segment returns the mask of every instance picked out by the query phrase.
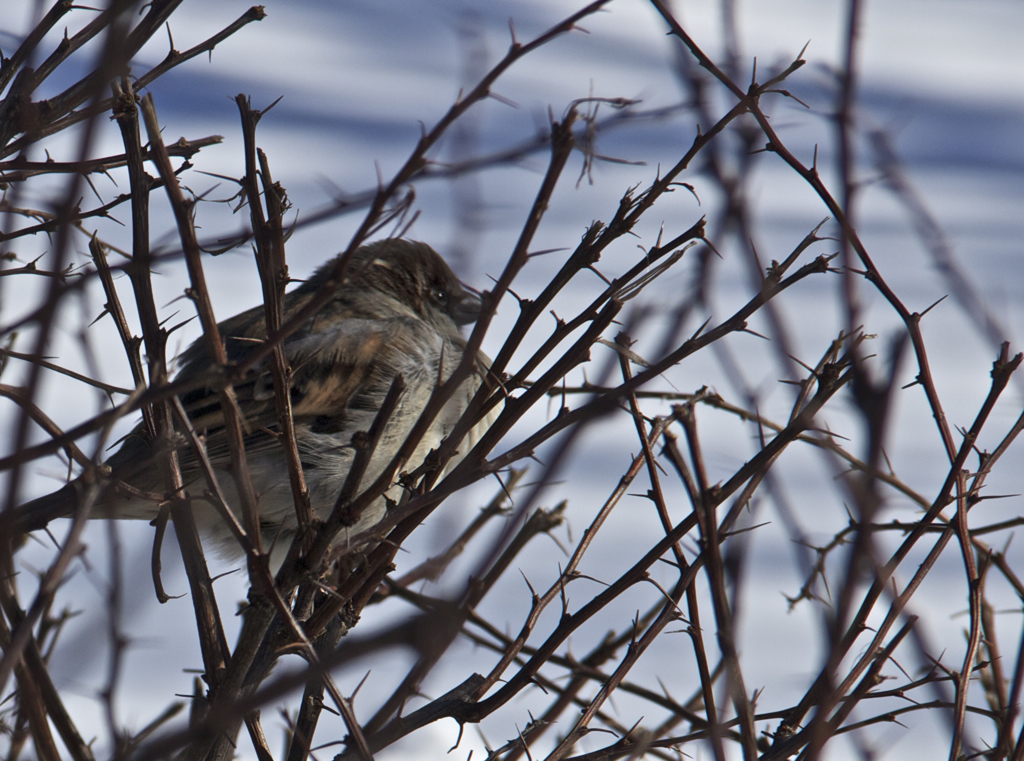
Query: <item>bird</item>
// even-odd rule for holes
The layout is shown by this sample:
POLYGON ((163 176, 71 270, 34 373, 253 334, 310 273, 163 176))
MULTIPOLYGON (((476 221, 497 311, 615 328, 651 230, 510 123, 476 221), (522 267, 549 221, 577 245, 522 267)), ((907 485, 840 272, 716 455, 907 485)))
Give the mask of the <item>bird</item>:
MULTIPOLYGON (((460 362, 467 345, 460 328, 477 321, 482 299, 462 284, 442 257, 426 243, 389 237, 355 249, 329 301, 282 341, 283 352, 291 373, 290 397, 297 447, 315 517, 323 520, 330 514, 346 480, 361 436, 368 430, 398 375, 405 386, 364 472, 359 486, 366 488, 382 474, 406 440, 435 388, 449 377, 460 362)), ((242 418, 245 454, 256 495, 263 543, 275 547, 280 560, 299 526, 279 424, 269 359, 258 362, 234 388, 242 418)), ((155 457, 166 456, 139 424, 106 462, 111 479, 90 512, 93 517, 153 520, 159 512, 160 500, 145 498, 162 494, 164 485, 155 457)), ((240 517, 241 508, 230 470, 230 450, 217 388, 198 387, 178 397, 196 432, 200 435, 229 507, 240 517)), ((205 496, 206 480, 194 450, 180 437, 176 446, 185 490, 191 497, 197 524, 204 539, 222 556, 230 558, 243 552, 224 520, 205 496)), ((472 373, 455 390, 398 473, 413 471, 453 429, 488 373, 489 359, 478 352, 472 373)), ((82 475, 55 492, 16 507, 10 524, 17 534, 42 528, 54 518, 73 514, 87 486, 82 475)), ((267 337, 264 306, 255 307, 218 324, 229 364, 242 362, 261 346, 267 337)), ((283 297, 284 323, 335 278, 340 255, 322 265, 310 278, 283 297)), ((395 483, 335 539, 341 544, 383 520, 388 502, 400 496, 402 487, 395 483)), ((176 379, 188 387, 212 366, 205 340, 199 339, 183 352, 176 379)), ((492 409, 467 434, 443 472, 449 472, 491 425, 497 415, 492 409)))

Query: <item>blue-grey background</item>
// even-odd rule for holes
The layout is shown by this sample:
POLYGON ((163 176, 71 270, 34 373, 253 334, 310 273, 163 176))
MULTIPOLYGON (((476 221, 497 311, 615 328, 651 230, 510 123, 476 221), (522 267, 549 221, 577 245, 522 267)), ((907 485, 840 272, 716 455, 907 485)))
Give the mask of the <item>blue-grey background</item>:
MULTIPOLYGON (((248 93, 257 109, 284 98, 260 123, 259 139, 300 220, 329 204, 333 195, 367 190, 401 166, 425 125, 432 126, 466 84, 505 54, 513 25, 518 40, 528 41, 579 6, 571 2, 267 2, 267 18, 159 80, 152 89, 167 141, 221 134, 225 142, 198 155, 197 169, 231 177, 243 172, 235 94, 248 93)), ((1024 6, 1014 0, 866 3, 860 55, 862 127, 886 129, 967 278, 1016 352, 1022 333, 1024 206, 1024 6)), ((440 162, 501 149, 531 138, 575 99, 592 96, 636 98, 644 110, 677 107, 687 94, 673 73, 674 45, 653 9, 639 0, 620 0, 514 66, 493 89, 500 97, 472 109, 465 129, 431 154, 440 162)), ((790 613, 784 594, 796 594, 812 554, 793 543, 778 510, 783 502, 796 514, 808 541, 823 545, 847 520, 828 462, 808 451, 795 451, 780 460, 774 498, 757 503, 747 525, 766 523, 746 540, 740 643, 748 690, 766 688, 757 705, 762 712, 792 704, 821 664, 821 613, 807 601, 790 613)), ((844 4, 786 0, 736 3, 741 79, 788 64, 806 44, 807 65, 785 85, 810 108, 780 97, 767 103, 781 138, 808 164, 816 145, 823 177, 834 188, 830 72, 840 61, 844 4)), ((505 264, 546 166, 544 153, 456 182, 416 183, 418 218, 409 235, 433 244, 469 283, 485 289, 505 264)), ((117 719, 137 731, 178 694, 190 694, 192 677, 181 668, 201 665, 188 597, 157 605, 148 579, 149 527, 118 527, 129 596, 120 625, 131 639, 117 691, 117 719)), ((570 249, 593 219, 609 220, 626 188, 645 185, 689 147, 697 128, 693 112, 682 108, 660 119, 639 120, 599 136, 599 152, 641 164, 597 163, 591 180, 575 184, 582 160, 572 159, 532 249, 570 249)), ((65 634, 52 667, 84 731, 107 741, 98 694, 108 676, 106 527, 97 525, 86 535, 92 550, 63 590, 68 605, 84 611, 65 634)), ((912 310, 922 311, 951 290, 895 199, 879 182, 861 141, 859 231, 884 275, 912 310)), ((950 423, 967 427, 986 392, 996 347, 951 298, 930 313, 922 325, 950 423)), ((828 213, 806 185, 773 154, 761 154, 748 189, 761 261, 780 260, 828 213)), ((622 473, 636 445, 625 417, 596 424, 543 498, 546 505, 568 498, 572 536, 577 538, 622 473)), ((948 466, 919 387, 898 394, 897 419, 885 447, 898 476, 931 497, 948 466)), ((914 600, 934 653, 959 668, 966 622, 963 571, 952 545, 914 600)), ((780 303, 796 356, 813 365, 842 326, 834 277, 801 284, 780 303)), ((599 265, 611 275, 627 268, 663 225, 669 237, 720 211, 717 190, 697 171, 684 175, 697 194, 679 191, 648 215, 636 239, 619 241, 599 265)), ((634 498, 620 506, 580 570, 598 580, 612 580, 656 539, 658 527, 647 502, 634 498)), ((859 743, 887 758, 926 759, 948 752, 948 733, 938 714, 919 714, 835 744, 829 758, 854 757, 859 743)), ((793 399, 785 368, 764 340, 744 335, 729 341, 764 412, 782 422, 793 399)), ((684 700, 698 687, 687 636, 667 633, 634 670, 635 680, 684 700)), ((207 260, 206 269, 219 318, 259 303, 260 288, 250 253, 241 250, 207 260)), ((711 477, 726 478, 756 450, 755 432, 725 414, 699 413, 711 477)), ((293 276, 301 277, 344 247, 361 218, 358 212, 297 230, 287 246, 293 276)), ((215 33, 249 7, 244 2, 186 2, 170 23, 176 49, 184 50, 215 33)), ((398 561, 407 568, 451 535, 497 487, 485 483, 431 518, 398 561)), ((748 267, 728 244, 716 269, 712 306, 693 320, 723 319, 750 296, 748 267)), ((709 355, 675 369, 658 388, 691 391, 706 385, 742 403, 736 380, 709 355)), ((481 609, 494 623, 514 633, 529 607, 529 591, 520 573, 509 573, 481 609)), ((719 2, 679 3, 679 14, 692 38, 717 61, 724 51, 719 2)), ((460 643, 424 689, 438 696, 474 670, 487 672, 494 655, 460 643)), ((64 426, 100 410, 104 400, 50 380, 43 406, 64 426)), ((377 661, 355 704, 364 719, 401 676, 411 656, 396 651, 377 661)), ((491 748, 513 737, 546 700, 527 694, 479 728, 491 748)), ((94 291, 63 316, 61 360, 84 366, 78 331, 101 311, 101 296, 94 291)), ((454 744, 459 727, 443 721, 381 758, 439 757, 454 744)), ((539 590, 554 581, 565 556, 544 537, 522 556, 522 574, 539 590)), ((126 385, 130 376, 107 320, 89 330, 104 379, 126 385)), ((168 263, 156 281, 165 315, 191 316, 183 265, 168 263)), ((877 334, 879 356, 899 329, 894 313, 870 288, 863 287, 865 332, 877 334)), ((637 307, 671 304, 688 293, 694 268, 686 260, 656 283, 637 307)), ((600 624, 620 631, 658 595, 655 589, 639 589, 607 611, 600 624)), ((0 42, 7 53, 30 25, 33 2, 6 0, 0 42)), ((227 203, 201 205, 198 219, 204 237, 232 231, 246 223, 227 203)), ((1015 649, 1021 624, 1019 599, 997 585, 989 592, 1001 605, 1005 648, 1015 649)), ((992 448, 1022 407, 1018 384, 998 407, 983 447, 992 448)), ((534 259, 516 288, 525 296, 537 292, 560 261, 558 253, 534 259)), ((1021 494, 1018 446, 990 482, 991 494, 1021 494)), ((859 454, 860 426, 843 400, 826 420, 859 454)), ((195 192, 226 200, 236 191, 232 183, 191 172, 185 180, 195 192)), ((976 520, 990 522, 1021 514, 1019 497, 982 503, 976 520)), ((243 573, 216 582, 230 631, 232 602, 244 596, 243 573)), ((651 710, 620 694, 606 708, 628 727, 651 710)), ((62 470, 56 461, 36 468, 25 497, 53 489, 62 470)), ((38 299, 37 291, 0 292, 4 323, 38 299)), ((598 279, 574 285, 555 308, 565 315, 592 297, 598 279)), ((493 355, 517 312, 507 301, 484 344, 493 355)), ((355 634, 365 635, 408 611, 369 609, 355 634)), ((427 592, 455 591, 474 564, 470 555, 427 592)), ((167 38, 159 34, 138 56, 137 74, 164 58, 167 38)), ((154 228, 173 246, 172 226, 162 199, 154 198, 154 228)), ((165 554, 169 592, 188 592, 171 548, 165 554)), ((103 124, 95 155, 121 152, 118 131, 103 124)), ((469 727, 456 754, 484 753, 484 739, 469 727)), ((317 739, 336 742, 346 734, 340 722, 326 716, 317 739)), ((262 716, 274 749, 280 747, 282 721, 267 709, 262 716)), ((127 232, 111 221, 94 226, 107 239, 127 246, 127 232)), ((888 495, 885 518, 913 516, 907 501, 888 495)), ((636 350, 653 350, 658 338, 656 311, 636 350)), ((573 652, 586 653, 604 628, 574 636, 573 652)), ((341 689, 351 693, 366 669, 339 672, 341 689)), ((26 569, 46 562, 41 544, 22 553, 26 569)), ((74 155, 71 135, 50 144, 54 157, 74 155)), ((587 374, 594 378, 610 357, 596 352, 587 374)), ((910 558, 896 578, 905 584, 920 558, 910 558)), ((108 196, 124 190, 98 177, 97 190, 108 196)), ((199 333, 189 324, 178 332, 182 348, 199 333)), ((578 602, 599 588, 586 580, 578 582, 578 602)), ((732 105, 715 87, 716 116, 732 105)), ((91 16, 78 10, 68 18, 73 30, 91 16)), ((539 637, 557 620, 553 610, 538 627, 539 637)), ((679 518, 689 508, 673 483, 679 518)), ((580 747, 598 748, 610 739, 600 734, 580 747)), ((981 723, 971 743, 991 738, 981 723)), ((823 242, 812 253, 830 253, 836 246, 823 242)), ((525 425, 545 419, 542 408, 525 425)))

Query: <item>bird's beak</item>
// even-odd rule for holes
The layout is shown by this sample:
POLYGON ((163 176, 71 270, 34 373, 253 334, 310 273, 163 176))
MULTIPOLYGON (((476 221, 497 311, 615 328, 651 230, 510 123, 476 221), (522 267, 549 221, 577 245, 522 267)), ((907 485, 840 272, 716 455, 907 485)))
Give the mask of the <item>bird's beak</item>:
POLYGON ((450 314, 454 322, 459 325, 465 325, 473 323, 477 320, 481 312, 482 306, 482 302, 479 296, 475 293, 464 288, 456 303, 452 306, 450 314))

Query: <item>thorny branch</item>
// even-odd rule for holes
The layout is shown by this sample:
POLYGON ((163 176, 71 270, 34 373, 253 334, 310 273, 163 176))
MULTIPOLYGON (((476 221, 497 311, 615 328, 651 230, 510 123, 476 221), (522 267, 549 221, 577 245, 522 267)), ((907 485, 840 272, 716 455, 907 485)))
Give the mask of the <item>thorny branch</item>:
POLYGON ((979 517, 989 485, 1024 426, 1024 414, 999 415, 1021 362, 960 276, 922 199, 913 193, 886 136, 870 132, 888 181, 943 264, 951 288, 1001 345, 969 424, 957 429, 931 357, 944 348, 922 329, 929 315, 909 308, 885 255, 858 227, 859 62, 862 3, 849 0, 833 111, 838 180, 835 189, 782 138, 770 116, 806 63, 803 56, 741 84, 742 56, 730 3, 724 3, 725 54, 716 62, 663 0, 650 0, 677 46, 677 76, 693 97, 681 105, 644 113, 627 98, 577 98, 552 111, 545 133, 448 165, 434 155, 469 109, 483 107, 512 68, 616 5, 593 1, 525 43, 518 39, 420 138, 392 176, 293 220, 287 191, 271 174, 278 160, 259 147, 258 123, 272 112, 237 96, 243 146, 232 180, 248 213, 241 229, 203 231, 208 200, 188 186, 217 135, 165 144, 158 115, 160 77, 266 17, 260 5, 183 53, 170 46, 164 60, 135 77, 132 58, 175 15, 181 0, 137 4, 119 0, 96 12, 56 0, 0 66, 0 290, 0 374, 11 445, 0 456, 5 510, 16 510, 33 467, 44 462, 80 479, 79 507, 42 567, 30 569, 5 514, 0 516, 0 688, 4 757, 96 759, 224 759, 246 752, 273 759, 263 712, 302 688, 301 703, 285 710, 288 761, 302 761, 334 741, 340 758, 365 760, 447 717, 515 735, 487 749, 487 759, 673 758, 698 746, 716 759, 822 758, 837 744, 926 711, 946 719, 950 757, 1024 758, 1018 706, 1024 683, 1020 642, 1006 643, 1005 595, 1024 598, 1010 535, 1023 519, 979 517), (362 213, 344 253, 414 216, 414 187, 511 165, 542 150, 550 153, 467 342, 464 360, 434 391, 412 433, 373 485, 357 489, 368 457, 402 397, 401 377, 382 402, 331 515, 314 515, 292 418, 291 373, 282 344, 344 284, 349 257, 342 256, 327 285, 296 314, 284 315, 289 236, 345 214, 362 213), (170 724, 181 703, 170 703, 134 734, 118 726, 128 633, 119 612, 129 583, 114 551, 106 596, 109 667, 101 693, 108 737, 92 743, 53 672, 72 612, 54 613, 70 575, 89 564, 85 522, 110 490, 133 488, 112 480, 103 452, 118 421, 137 412, 143 421, 137 433, 159 449, 161 484, 145 495, 162 505, 151 561, 157 598, 164 603, 161 541, 171 518, 189 580, 203 668, 187 724, 170 724), (536 250, 570 161, 583 154, 583 175, 596 181, 602 135, 680 116, 697 118, 697 134, 608 208, 588 209, 587 229, 567 253, 536 250), (762 626, 746 599, 770 523, 783 524, 802 572, 779 610, 815 608, 819 654, 788 674, 799 690, 755 684, 745 637, 762 626), (262 362, 272 374, 278 434, 300 531, 279 570, 269 566, 234 387, 262 362), (787 254, 762 262, 749 192, 754 165, 779 160, 811 189, 837 226, 837 252, 814 219, 787 254), (268 337, 239 363, 228 362, 204 268, 206 257, 251 244, 262 287, 268 337), (182 261, 211 367, 188 382, 172 379, 167 310, 155 297, 152 274, 182 261), (193 513, 213 506, 247 559, 249 592, 236 640, 225 633, 230 604, 217 597, 193 513), (930 462, 929 481, 899 474, 890 453, 899 396, 923 392, 942 462, 930 462), (108 355, 79 330, 84 370, 56 351, 71 306, 98 292, 127 360, 127 376, 109 381, 108 355), (485 478, 497 484, 489 504, 436 547, 396 571, 428 515, 485 478), (487 343, 495 348, 488 376, 447 439, 410 473, 400 470, 487 343), (953 552, 963 586, 964 642, 931 643, 920 590, 949 566, 953 552), (218 393, 230 441, 232 488, 225 489, 179 397, 202 387, 218 393), (337 532, 399 480, 407 489, 382 522, 352 542, 367 548, 334 564, 337 532), (397 650, 406 668, 391 686, 344 694, 339 669, 385 664, 397 650), (810 510, 787 507, 794 465, 808 472, 816 452, 832 480, 810 510), (843 315, 830 340, 811 330, 829 309, 786 323, 808 290, 825 291, 840 276, 831 311, 843 315), (59 415, 42 392, 44 378, 72 394, 96 394, 96 414, 59 415), (668 207, 670 193, 700 184, 725 200, 703 216, 668 207), (165 198, 174 222, 173 243, 155 246, 149 207, 165 198), (877 290, 895 319, 878 329, 860 303, 863 286, 877 290), (188 449, 202 474, 203 502, 187 494, 177 454, 188 449), (793 392, 781 412, 758 387, 766 379, 784 381, 793 392), (110 117, 125 150, 98 155, 98 138, 110 117), (130 209, 128 244, 107 233, 116 209, 130 209), (57 88, 52 85, 96 44, 104 53, 57 88), (738 256, 748 277, 740 287, 716 273, 738 256), (469 452, 466 434, 487 414, 495 421, 469 452), (894 335, 882 359, 869 354, 877 332, 894 335), (544 283, 531 282, 536 263, 557 259, 544 283), (103 178, 128 181, 114 196, 96 190, 103 178), (23 300, 16 286, 43 283, 38 300, 23 300), (71 153, 52 139, 77 125, 71 153), (381 610, 373 634, 351 627, 381 610), (763 329, 770 341, 763 355, 748 349, 763 329), (518 312, 498 337, 498 309, 518 312), (569 498, 548 506, 560 479, 569 498), (69 31, 48 50, 53 30, 66 22, 69 31), (596 103, 617 109, 613 117, 598 120, 596 103), (909 504, 913 510, 890 518, 881 511, 909 504), (74 261, 77 244, 88 247, 87 264, 74 261), (84 185, 99 199, 83 209, 84 185), (907 387, 902 361, 915 363, 907 387))

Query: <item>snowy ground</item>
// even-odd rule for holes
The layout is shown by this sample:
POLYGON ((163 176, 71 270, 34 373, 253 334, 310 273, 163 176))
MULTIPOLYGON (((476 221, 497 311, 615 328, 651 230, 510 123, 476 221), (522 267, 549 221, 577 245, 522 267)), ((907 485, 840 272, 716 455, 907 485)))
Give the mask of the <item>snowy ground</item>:
MULTIPOLYGON (((469 44, 493 64, 508 47, 510 18, 519 40, 529 40, 578 6, 568 1, 323 2, 266 0, 267 18, 159 81, 153 92, 167 142, 220 133, 225 143, 201 153, 200 169, 233 177, 241 173, 241 138, 233 96, 246 92, 257 109, 284 98, 260 123, 260 143, 301 218, 328 204, 334 191, 361 192, 396 170, 425 125, 432 125, 458 94, 469 44)), ((940 222, 960 263, 1016 350, 1024 332, 1024 75, 1024 7, 1016 0, 867 2, 861 57, 861 102, 869 122, 888 130, 930 212, 940 222)), ((642 99, 644 109, 676 105, 683 95, 672 71, 673 46, 652 7, 638 0, 616 0, 607 10, 515 66, 494 90, 507 102, 490 101, 475 114, 481 153, 531 138, 551 110, 559 116, 573 99, 593 95, 642 99)), ((781 99, 772 112, 781 137, 807 162, 817 143, 822 167, 831 166, 826 70, 840 61, 844 4, 805 0, 737 3, 742 71, 783 66, 806 45, 808 65, 786 84, 812 111, 781 99)), ((410 233, 455 260, 462 279, 485 289, 511 249, 545 165, 542 155, 460 184, 422 182, 416 187, 421 216, 410 233), (475 229, 456 213, 471 198, 475 229)), ((787 705, 820 666, 815 612, 806 606, 787 616, 783 594, 798 590, 802 572, 781 529, 766 528, 751 545, 758 574, 747 582, 742 641, 749 688, 792 689, 792 694, 765 694, 759 708, 787 705)), ((181 662, 201 666, 188 599, 157 605, 148 580, 149 528, 122 528, 127 574, 145 581, 129 591, 122 628, 133 637, 120 683, 119 718, 134 729, 146 724, 176 694, 190 694, 192 675, 180 672, 181 662)), ((573 186, 578 161, 557 193, 533 248, 571 248, 593 218, 609 218, 626 187, 651 181, 658 166, 672 164, 694 137, 693 118, 681 113, 656 123, 640 122, 601 137, 600 151, 644 165, 600 164, 591 182, 573 186)), ((905 213, 883 187, 866 188, 859 223, 863 238, 910 307, 923 311, 949 288, 916 238, 905 213)), ((947 393, 951 422, 967 426, 985 392, 995 348, 951 301, 925 327, 939 338, 932 361, 947 393)), ((827 214, 817 198, 772 155, 762 157, 752 191, 762 260, 780 259, 827 214)), ((614 484, 633 443, 611 446, 618 423, 608 421, 564 477, 575 489, 552 485, 545 502, 570 498, 577 532, 614 484)), ((921 399, 908 394, 890 445, 903 478, 926 485, 936 453, 934 429, 921 399)), ((107 652, 86 652, 89 638, 79 638, 82 650, 59 649, 53 667, 66 691, 80 695, 72 709, 100 729, 107 652)), ((237 251, 209 261, 207 268, 218 316, 225 317, 259 302, 258 278, 247 251, 237 251)), ((343 248, 360 218, 358 212, 299 230, 288 244, 292 274, 300 277, 343 248)), ((104 625, 104 526, 89 532, 95 566, 80 568, 63 592, 84 613, 66 637, 104 625)), ((930 578, 914 605, 948 612, 931 616, 934 641, 961 647, 959 611, 962 575, 953 563, 930 578)), ((944 731, 922 722, 878 730, 867 742, 884 758, 929 759, 949 749, 944 731)), ((249 7, 233 0, 213 4, 187 0, 171 25, 176 48, 184 49, 216 32, 249 7)), ((811 314, 821 325, 800 332, 802 359, 812 363, 843 317, 820 312, 827 295, 807 291, 788 300, 783 316, 797 324, 811 314)), ((641 230, 640 245, 651 245, 661 222, 678 231, 714 210, 715 194, 693 176, 703 206, 683 192, 641 230)), ((604 562, 583 572, 607 577, 645 545, 644 517, 620 517, 604 562)), ((714 59, 722 53, 718 2, 679 3, 688 32, 714 59)), ((793 462, 787 487, 798 511, 815 511, 816 483, 830 476, 821 462, 810 457, 793 462)), ((511 574, 485 610, 516 628, 530 600, 520 576, 511 574)), ((706 432, 711 470, 727 474, 754 451, 735 451, 736 432, 726 424, 706 432)), ((673 641, 640 664, 663 678, 676 696, 689 695, 698 683, 690 672, 671 673, 673 641)), ((28 25, 33 2, 7 0, 0 38, 5 54, 28 25)), ((682 367, 670 380, 682 391, 706 385, 730 392, 720 367, 682 367)), ((398 746, 386 758, 439 757, 452 746, 458 729, 452 722, 434 728, 435 748, 398 746)), ((535 587, 551 582, 561 557, 549 544, 522 558, 535 587)), ((100 406, 100 399, 48 399, 59 420, 77 420, 100 406)), ((156 301, 171 313, 184 282, 183 267, 168 266, 156 301)), ((774 385, 779 371, 767 360, 765 377, 749 379, 779 411, 792 397, 774 385)), ((877 298, 866 292, 870 330, 886 335, 896 323, 877 298)), ((226 207, 208 210, 207 230, 229 230, 241 224, 226 207)), ((448 519, 439 515, 412 546, 413 554, 448 532, 448 519)), ((494 352, 516 311, 505 305, 484 346, 494 352)), ((406 665, 398 655, 392 664, 374 664, 381 694, 406 665)), ((218 580, 221 600, 243 599, 243 573, 218 580)), ((720 282, 735 280, 739 304, 746 274, 725 253, 720 282)), ((525 291, 543 284, 550 267, 541 260, 521 281, 525 291)), ((512 725, 484 725, 491 747, 515 736, 512 725)), ((688 282, 682 271, 656 285, 664 299, 688 282)), ((117 129, 105 126, 98 153, 119 152, 117 129)), ((42 494, 56 482, 41 472, 25 489, 26 496, 42 494)), ((139 58, 151 65, 167 52, 159 35, 139 58)), ((490 494, 490 484, 451 508, 468 512, 490 494)), ((457 754, 485 753, 480 738, 468 731, 457 754)), ((1021 386, 998 413, 1007 421, 1020 413, 1021 386)), ((452 651, 453 679, 474 651, 467 645, 452 651)), ((1018 498, 987 509, 1004 518, 1022 512, 1018 498)), ((843 521, 841 506, 830 505, 837 525, 815 524, 821 540, 843 521)), ((169 568, 168 591, 186 594, 185 577, 169 568)), ((351 691, 363 674, 354 670, 338 676, 344 690, 351 691)), ((193 173, 188 182, 198 192, 219 182, 193 173)), ((1020 484, 993 483, 993 493, 1020 493, 1020 484)), ((345 736, 339 720, 318 737, 345 736)), ((429 686, 435 696, 453 686, 440 678, 429 686)), ((126 368, 112 364, 107 380, 124 379, 126 368)), ((198 335, 198 326, 181 330, 183 343, 198 335)), ((381 626, 370 611, 360 630, 381 626)), ((82 313, 99 314, 98 294, 82 313)), ((627 626, 633 610, 626 606, 617 625, 627 626)), ((222 183, 212 192, 226 198, 234 191, 222 183)), ((14 311, 21 294, 3 293, 14 311)), ((281 728, 265 710, 267 731, 281 728)), ((830 759, 854 750, 837 744, 830 759)), ((118 239, 113 223, 100 234, 118 239)), ((438 158, 459 149, 449 142, 438 158)))

